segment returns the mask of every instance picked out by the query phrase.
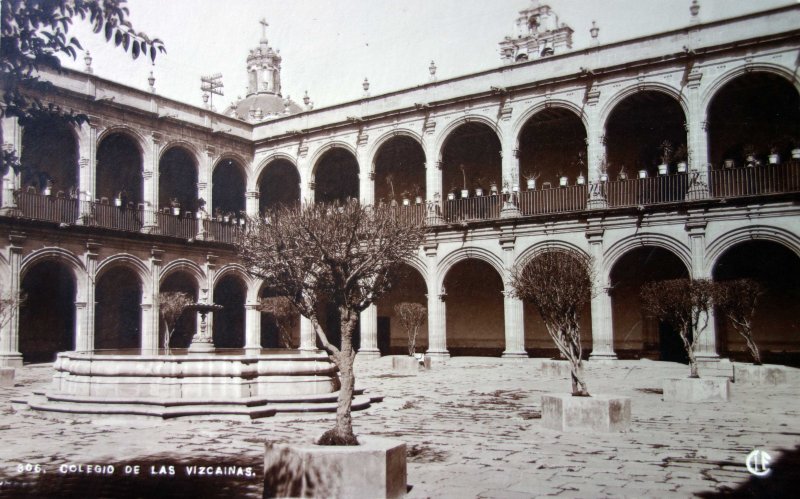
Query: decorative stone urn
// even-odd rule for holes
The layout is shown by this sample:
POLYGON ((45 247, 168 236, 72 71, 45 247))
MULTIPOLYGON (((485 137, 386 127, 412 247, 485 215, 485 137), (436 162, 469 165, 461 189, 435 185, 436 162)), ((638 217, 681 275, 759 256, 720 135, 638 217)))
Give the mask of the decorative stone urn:
POLYGON ((372 436, 358 436, 359 446, 322 446, 311 443, 292 444, 282 443, 267 443, 265 450, 264 473, 264 497, 387 498, 397 498, 405 496, 407 489, 406 444, 400 441, 372 436))

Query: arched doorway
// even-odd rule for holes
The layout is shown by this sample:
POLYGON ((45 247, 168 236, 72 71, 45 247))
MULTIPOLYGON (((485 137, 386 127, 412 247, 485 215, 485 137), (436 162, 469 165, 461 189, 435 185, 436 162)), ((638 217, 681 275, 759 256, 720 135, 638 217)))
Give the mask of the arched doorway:
POLYGON ((57 261, 48 260, 36 264, 26 271, 21 283, 21 290, 26 300, 20 305, 19 326, 19 349, 25 362, 53 362, 58 352, 74 350, 75 346, 75 318, 76 282, 73 272, 64 264, 57 261))
POLYGON ((109 200, 119 197, 124 207, 131 203, 135 206, 143 201, 143 182, 142 171, 143 159, 141 151, 137 142, 125 133, 113 133, 103 138, 98 146, 97 151, 96 198, 109 200))
POLYGON ((95 311, 95 349, 138 349, 141 345, 141 312, 142 286, 138 274, 129 268, 122 266, 117 266, 106 271, 98 278, 95 293, 96 300, 95 311))
POLYGON ((78 162, 79 156, 78 145, 75 132, 69 125, 61 121, 53 119, 42 118, 25 123, 22 132, 22 149, 20 157, 20 162, 23 168, 21 180, 23 188, 31 188, 37 193, 42 193, 45 188, 49 186, 52 195, 56 195, 59 191, 66 195, 71 192, 77 192, 79 184, 79 173, 78 162))
POLYGON ((259 194, 259 214, 269 210, 275 209, 281 206, 292 207, 299 205, 300 201, 300 177, 296 167, 286 159, 278 159, 269 163, 264 169, 258 181, 259 194))
POLYGON ((615 105, 606 123, 605 132, 607 159, 610 165, 608 173, 611 179, 617 179, 623 166, 629 178, 635 178, 639 170, 646 170, 649 177, 657 174, 657 165, 661 163, 661 145, 666 141, 670 143, 674 152, 678 147, 687 145, 686 118, 680 104, 671 96, 659 91, 646 90, 630 95, 615 105))
POLYGON ((455 193, 456 198, 462 197, 461 190, 468 190, 470 196, 474 196, 476 187, 481 187, 485 196, 489 191, 489 184, 494 181, 498 186, 502 185, 501 145, 498 137, 492 128, 482 123, 470 122, 459 126, 449 134, 445 142, 442 151, 442 193, 455 193))
POLYGON ((505 348, 504 316, 503 309, 503 284, 501 276, 489 263, 470 257, 455 264, 447 273, 444 280, 444 286, 446 294, 446 334, 447 348, 452 356, 467 355, 500 356, 505 348))
MULTIPOLYGON (((169 292, 182 292, 188 294, 194 303, 197 301, 199 293, 197 283, 193 276, 187 272, 183 271, 176 271, 169 274, 162 282, 160 288, 160 293, 169 292)), ((191 340, 197 330, 197 314, 193 312, 187 311, 182 314, 179 320, 170 341, 170 348, 188 348, 191 343, 191 340)), ((165 330, 165 325, 161 319, 159 322, 159 346, 163 349, 163 341, 165 330)))
POLYGON ((620 358, 652 358, 668 361, 689 362, 678 333, 668 324, 646 316, 642 310, 640 296, 642 287, 646 282, 683 278, 689 278, 689 273, 683 262, 671 251, 656 246, 644 246, 629 251, 617 260, 611 270, 610 275, 614 346, 614 350, 620 358))
POLYGON ((359 166, 355 157, 348 151, 341 148, 333 148, 325 153, 316 164, 314 180, 315 202, 320 203, 345 202, 350 199, 359 199, 359 166))
POLYGON ((216 348, 244 348, 246 286, 240 277, 228 275, 221 278, 214 288, 213 299, 215 304, 224 306, 222 310, 214 313, 213 320, 213 340, 216 348))
POLYGON ((170 207, 173 200, 179 204, 182 211, 194 211, 197 207, 197 193, 198 171, 197 163, 193 155, 183 147, 172 147, 163 154, 159 162, 159 207, 170 207))
POLYGON ((393 204, 393 202, 400 203, 403 198, 409 199, 413 203, 418 196, 421 201, 425 201, 425 154, 420 144, 410 137, 401 135, 391 138, 381 145, 375 158, 375 204, 386 203, 393 204))
MULTIPOLYGON (((715 281, 725 281, 744 278, 753 279, 761 285, 763 293, 758 299, 753 324, 753 335, 763 360, 800 364, 800 308, 800 258, 785 246, 775 242, 759 240, 753 240, 734 245, 723 253, 714 265, 713 276, 715 281)), ((751 361, 744 340, 721 313, 716 313, 717 335, 719 339, 719 351, 737 360, 751 361)))
POLYGON ((527 185, 526 178, 537 177, 536 186, 541 186, 547 183, 554 187, 559 185, 559 177, 566 175, 572 184, 579 175, 588 176, 586 156, 587 149, 586 140, 587 135, 582 120, 573 112, 564 108, 554 107, 539 111, 527 121, 519 136, 520 188, 524 189, 527 185))
POLYGON ((765 164, 772 147, 784 161, 789 159, 793 139, 797 139, 800 125, 800 96, 792 84, 782 77, 768 73, 755 71, 735 78, 718 90, 711 101, 708 111, 708 129, 709 159, 716 168, 721 168, 725 159, 732 159, 735 166, 744 166, 744 148, 752 147, 758 160, 765 164))
MULTIPOLYGON (((267 309, 262 309, 260 326, 261 336, 261 346, 264 348, 290 348, 295 349, 300 347, 300 315, 294 308, 285 306, 286 302, 282 302, 284 306, 279 306, 275 308, 268 306, 267 309), (280 317, 276 317, 275 312, 279 314, 286 313, 280 317)), ((267 286, 264 286, 260 293, 262 303, 266 303, 265 300, 279 296, 275 291, 267 286)))
POLYGON ((224 159, 215 166, 212 177, 212 209, 211 213, 215 216, 230 214, 237 216, 245 210, 245 175, 243 166, 237 161, 232 159, 224 159))
MULTIPOLYGON (((427 287, 424 279, 418 271, 409 265, 405 264, 401 267, 400 275, 394 280, 394 284, 390 291, 381 297, 377 304, 377 319, 378 347, 382 355, 402 355, 408 353, 408 337, 394 309, 396 305, 405 302, 421 304, 427 308, 427 287)), ((417 334, 415 352, 425 352, 428 347, 428 324, 427 317, 417 334)))

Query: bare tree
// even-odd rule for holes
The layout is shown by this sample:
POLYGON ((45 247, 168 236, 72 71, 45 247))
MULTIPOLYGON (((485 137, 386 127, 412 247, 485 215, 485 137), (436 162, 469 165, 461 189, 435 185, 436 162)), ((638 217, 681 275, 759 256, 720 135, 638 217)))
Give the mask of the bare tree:
POLYGON ((427 313, 427 308, 418 303, 401 302, 393 307, 399 318, 400 322, 406 331, 408 339, 408 350, 410 356, 414 356, 415 352, 416 339, 420 328, 426 319, 427 313))
POLYGON ((280 343, 284 348, 296 348, 300 345, 293 344, 292 337, 292 333, 298 322, 296 313, 296 309, 288 298, 283 296, 261 298, 259 305, 259 310, 263 313, 270 315, 274 320, 278 330, 280 343))
POLYGON ((641 294, 642 305, 645 312, 668 323, 679 333, 690 361, 690 377, 699 378, 697 363, 694 352, 694 345, 699 335, 705 328, 708 322, 708 312, 712 306, 715 287, 715 283, 707 279, 692 279, 685 278, 679 279, 649 282, 642 287, 641 294))
POLYGON ((0 295, 0 332, 4 328, 7 323, 10 322, 14 314, 25 300, 25 295, 22 293, 15 293, 9 290, 9 291, 4 290, 0 295))
POLYGON ((163 342, 163 347, 168 354, 170 351, 170 340, 175 331, 178 321, 186 309, 193 301, 190 295, 184 292, 161 292, 159 295, 159 303, 160 315, 165 327, 163 342))
POLYGON ((753 337, 752 325, 759 296, 764 292, 762 286, 754 280, 746 278, 716 283, 716 292, 714 300, 719 309, 730 321, 738 333, 744 338, 752 356, 755 365, 762 365, 759 351, 753 337))
POLYGON ((572 392, 573 396, 590 396, 584 379, 581 360, 582 354, 580 335, 580 313, 592 297, 592 289, 593 263, 590 257, 577 253, 558 250, 553 250, 540 253, 524 265, 519 264, 512 269, 511 284, 514 294, 521 299, 532 303, 539 312, 549 333, 561 354, 569 361, 571 370, 572 392))
POLYGON ((338 397, 336 427, 324 433, 318 443, 330 445, 358 445, 352 430, 351 408, 354 385, 353 362, 356 355, 351 339, 360 313, 389 289, 395 272, 402 263, 418 251, 424 237, 424 227, 394 216, 388 207, 361 206, 356 200, 345 204, 325 204, 307 205, 297 209, 279 208, 266 219, 251 219, 247 230, 237 244, 242 260, 251 275, 265 279, 276 292, 288 298, 301 314, 309 319, 321 344, 339 370, 341 386, 338 397), (339 322, 326 321, 323 331, 318 315, 325 303, 337 308, 339 322), (337 334, 342 339, 339 347, 332 344, 328 338, 337 334))

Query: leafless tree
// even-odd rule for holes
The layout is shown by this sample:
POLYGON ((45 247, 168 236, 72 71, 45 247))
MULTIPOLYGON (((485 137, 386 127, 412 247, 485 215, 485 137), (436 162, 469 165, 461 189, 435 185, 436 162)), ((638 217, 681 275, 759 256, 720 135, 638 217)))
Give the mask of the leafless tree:
POLYGON ((402 263, 418 251, 424 237, 424 227, 394 216, 388 207, 362 206, 356 200, 345 204, 325 204, 307 205, 297 209, 279 208, 264 219, 251 219, 247 230, 237 244, 243 262, 251 275, 265 279, 278 294, 287 297, 301 314, 309 319, 319 341, 339 370, 341 386, 338 397, 336 426, 321 437, 318 443, 332 445, 358 445, 352 430, 351 408, 354 385, 353 361, 356 353, 353 348, 352 337, 360 313, 390 288, 394 274, 402 263), (325 321, 325 331, 320 325, 318 314, 326 303, 338 309, 339 322, 325 321), (328 338, 337 334, 341 339, 340 347, 333 345, 328 338))
POLYGON ((758 282, 747 278, 720 282, 716 283, 716 292, 714 300, 719 309, 729 320, 738 333, 744 338, 752 356, 754 364, 758 365, 762 364, 759 351, 753 337, 752 325, 759 296, 763 293, 763 288, 758 282))
POLYGON ((580 335, 580 313, 592 297, 593 265, 591 258, 579 253, 556 250, 550 250, 539 254, 525 264, 519 264, 512 269, 511 284, 514 294, 520 299, 532 303, 539 312, 549 333, 561 354, 569 361, 571 370, 572 392, 573 396, 590 396, 583 375, 581 358, 582 354, 580 335))
POLYGON ((163 347, 168 354, 170 351, 170 340, 175 331, 178 321, 186 309, 193 301, 191 297, 188 293, 180 292, 161 292, 159 295, 159 303, 160 315, 165 327, 163 342, 163 347))
POLYGON ((7 323, 10 322, 14 314, 25 300, 25 295, 22 293, 16 293, 5 290, 0 293, 0 333, 7 323))
POLYGON ((407 332, 408 340, 408 350, 410 356, 414 356, 415 352, 416 339, 420 328, 425 321, 427 316, 427 309, 422 304, 416 303, 403 302, 394 306, 394 309, 399 318, 401 324, 407 332))
POLYGON ((259 310, 263 313, 270 315, 274 320, 278 330, 280 343, 284 348, 296 348, 300 345, 293 344, 292 339, 292 333, 298 322, 295 308, 287 297, 281 296, 261 298, 259 305, 259 310))
POLYGON ((715 292, 715 283, 707 279, 693 279, 684 278, 669 280, 648 282, 642 287, 641 294, 642 307, 645 312, 668 323, 679 333, 690 361, 690 377, 699 378, 697 362, 694 351, 694 345, 698 338, 700 332, 704 330, 708 322, 708 312, 712 305, 715 292))

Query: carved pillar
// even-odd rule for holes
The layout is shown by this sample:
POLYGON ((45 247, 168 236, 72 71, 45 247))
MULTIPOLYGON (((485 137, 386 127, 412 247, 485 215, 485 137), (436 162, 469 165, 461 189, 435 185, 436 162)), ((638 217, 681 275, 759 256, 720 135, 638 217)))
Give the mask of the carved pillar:
POLYGON ((591 229, 586 232, 586 237, 589 243, 590 254, 594 261, 595 268, 593 285, 594 291, 591 301, 592 347, 591 360, 608 360, 617 358, 613 346, 613 335, 611 302, 607 280, 607 273, 603 259, 603 239, 604 229, 591 229))
MULTIPOLYGON (((694 279, 711 279, 712 277, 706 270, 704 265, 705 247, 705 233, 707 222, 704 220, 691 220, 686 224, 685 228, 689 235, 689 240, 691 252, 691 277, 694 279)), ((702 328, 702 318, 701 321, 701 328, 698 332, 694 346, 696 358, 699 360, 718 360, 719 356, 717 352, 716 341, 716 331, 713 309, 708 312, 708 318, 706 326, 702 328)))
POLYGON ((201 160, 198 166, 197 198, 205 200, 209 210, 213 204, 211 183, 212 177, 212 172, 214 164, 214 158, 216 154, 216 148, 207 144, 204 152, 201 156, 201 160))
POLYGON ((261 350, 261 314, 257 303, 247 303, 245 306, 245 350, 257 352, 261 350))
POLYGON ((446 310, 445 306, 446 294, 444 289, 437 289, 439 266, 437 254, 438 243, 433 242, 424 244, 426 257, 428 281, 427 283, 428 291, 428 325, 429 343, 427 355, 434 358, 445 359, 449 358, 450 356, 446 346, 446 310))
POLYGON ((504 144, 505 147, 509 147, 511 148, 506 148, 500 152, 502 169, 502 178, 500 182, 502 186, 507 181, 509 185, 519 185, 520 170, 519 165, 519 150, 514 142, 513 146, 509 144, 504 144))
POLYGON ((359 181, 360 197, 362 204, 371 205, 375 204, 375 190, 374 183, 375 173, 374 175, 374 169, 367 171, 360 171, 359 176, 359 181))
POLYGON ((90 201, 94 200, 97 196, 96 185, 96 169, 97 141, 99 122, 99 118, 91 116, 89 123, 84 123, 79 130, 79 170, 78 174, 79 180, 79 190, 82 195, 82 199, 90 201))
POLYGON ((142 353, 146 354, 151 353, 157 353, 160 346, 163 346, 159 335, 160 317, 160 303, 159 299, 160 287, 160 279, 163 261, 163 257, 164 251, 154 246, 151 250, 150 266, 151 268, 151 284, 152 296, 151 298, 153 311, 148 324, 143 323, 141 342, 142 353))
MULTIPOLYGON (((0 206, 0 214, 5 215, 14 215, 18 212, 13 194, 14 190, 20 188, 20 177, 10 168, 2 177, 2 191, 0 195, 2 198, 0 206)), ((2 120, 2 134, 3 140, 2 147, 4 152, 15 152, 18 158, 21 153, 21 137, 22 133, 16 118, 4 117, 2 120)))
POLYGON ((587 180, 589 183, 594 182, 598 182, 600 178, 600 167, 602 162, 606 155, 606 150, 605 143, 603 139, 604 134, 603 125, 600 121, 599 109, 597 105, 600 97, 600 91, 592 84, 586 92, 586 105, 584 109, 587 121, 586 137, 587 153, 587 180))
POLYGON ((260 195, 259 191, 255 190, 256 191, 248 191, 245 193, 246 203, 246 212, 249 217, 259 217, 259 203, 260 195))
POLYGON ((98 260, 98 253, 102 245, 95 241, 90 239, 86 245, 87 250, 85 255, 86 277, 84 295, 85 301, 76 301, 76 332, 75 347, 76 351, 90 351, 94 349, 95 345, 94 319, 95 313, 95 294, 96 272, 98 260))
POLYGON ((505 358, 527 358, 527 353, 525 349, 523 304, 521 300, 513 295, 508 284, 511 280, 509 273, 515 262, 516 257, 515 246, 515 237, 511 234, 502 234, 499 240, 502 251, 503 264, 504 270, 503 281, 506 288, 503 292, 504 298, 505 349, 502 355, 505 358))
MULTIPOLYGON (((8 321, 0 331, 0 366, 22 367, 22 356, 19 350, 19 309, 18 304, 12 307, 8 321)), ((13 232, 9 235, 10 245, 8 256, 9 260, 9 280, 7 287, 0 288, 4 291, 18 295, 20 291, 20 269, 23 249, 22 245, 27 237, 23 233, 13 232)))
POLYGON ((317 351, 316 340, 316 336, 310 320, 304 316, 301 315, 300 320, 300 351, 317 351))
POLYGON ((160 151, 163 141, 163 137, 157 133, 153 133, 150 137, 143 156, 143 196, 146 207, 142 232, 149 233, 159 233, 158 221, 156 213, 160 209, 159 202, 159 161, 160 151))
POLYGON ((381 354, 378 348, 377 341, 377 306, 373 304, 360 313, 360 319, 361 337, 360 348, 358 352, 358 357, 364 359, 370 359, 379 358, 381 354))

